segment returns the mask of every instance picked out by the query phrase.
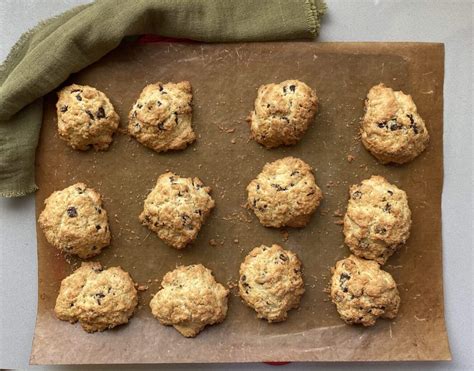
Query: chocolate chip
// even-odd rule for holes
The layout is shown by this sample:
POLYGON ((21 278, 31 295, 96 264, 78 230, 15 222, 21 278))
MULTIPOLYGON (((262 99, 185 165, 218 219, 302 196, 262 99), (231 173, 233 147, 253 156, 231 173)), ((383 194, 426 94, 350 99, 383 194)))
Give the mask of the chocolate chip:
POLYGON ((65 105, 61 107, 60 111, 64 113, 65 112, 68 110, 68 106, 66 105, 65 105))
POLYGON ((105 111, 103 107, 99 107, 99 108, 96 114, 98 119, 105 118, 106 116, 105 111))
POLYGON ((315 192, 316 191, 312 191, 310 192, 305 196, 310 196, 314 194, 315 192))
POLYGON ((386 233, 387 232, 386 228, 378 226, 375 227, 375 232, 378 234, 382 234, 382 235, 386 233))
POLYGON ((357 191, 353 193, 352 196, 353 199, 360 199, 362 195, 362 192, 358 191, 357 191))
POLYGON ((295 170, 289 175, 292 176, 299 174, 299 171, 295 170))
POLYGON ((101 293, 96 293, 94 296, 94 297, 96 300, 99 306, 100 304, 101 306, 101 298, 102 300, 105 296, 105 294, 104 294, 100 292, 101 293))
POLYGON ((140 109, 144 106, 141 104, 137 104, 137 108, 140 109))
POLYGON ((267 208, 268 205, 264 204, 263 207, 258 207, 258 210, 262 212, 265 212, 267 208))
POLYGON ((176 182, 176 181, 174 176, 170 176, 169 181, 170 179, 170 183, 175 184, 176 182))
POLYGON ((76 189, 78 192, 78 194, 83 194, 84 193, 84 189, 80 188, 81 187, 76 187, 76 189))
POLYGON ((174 112, 175 118, 175 123, 178 124, 178 113, 176 112, 174 112))
POLYGON ((412 115, 410 114, 407 115, 407 116, 410 120, 410 128, 412 128, 415 134, 418 134, 419 132, 417 125, 412 115))
POLYGON ((72 206, 68 208, 67 211, 68 216, 72 218, 73 217, 77 217, 77 211, 75 207, 72 206))
POLYGON ((160 93, 162 90, 163 92, 163 87, 160 83, 159 88, 160 93))
POLYGON ((391 205, 390 203, 386 203, 386 204, 383 209, 384 212, 390 213, 391 211, 391 205))
POLYGON ((184 214, 181 217, 183 225, 183 226, 187 226, 188 228, 192 229, 191 219, 188 215, 184 214))
POLYGON ((344 272, 342 274, 341 272, 340 278, 341 284, 345 283, 345 282, 351 278, 352 277, 348 274, 344 272))
POLYGON ((158 124, 158 129, 161 130, 165 130, 164 123, 163 122, 158 124))
POLYGON ((95 120, 94 116, 90 110, 86 110, 85 112, 86 112, 91 120, 95 120))
POLYGON ((255 198, 253 201, 253 207, 256 207, 257 200, 255 198))
POLYGON ((246 275, 242 275, 241 277, 241 281, 245 281, 246 279, 246 275))
POLYGON ((381 122, 376 125, 380 128, 384 128, 387 127, 387 122, 381 122))
POLYGON ((80 94, 78 94, 77 93, 76 98, 78 101, 82 101, 82 98, 80 94))
POLYGON ((279 257, 282 261, 287 261, 288 259, 288 257, 284 254, 280 254, 279 257))
POLYGON ((272 184, 270 185, 278 191, 278 192, 285 191, 288 189, 285 187, 281 187, 280 185, 276 184, 272 184))
POLYGON ((389 190, 386 191, 389 193, 390 197, 391 196, 393 195, 393 191, 389 190))
POLYGON ((75 90, 71 90, 71 93, 77 92, 81 92, 83 90, 79 89, 73 89, 75 90))
POLYGON ((144 219, 145 219, 145 222, 150 223, 151 221, 151 220, 150 216, 146 215, 144 219))
POLYGON ((288 124, 290 122, 288 118, 289 117, 283 116, 282 119, 286 121, 288 124))
POLYGON ((290 85, 289 88, 292 92, 295 92, 296 88, 296 86, 294 85, 290 85))
POLYGON ((283 87, 283 91, 286 95, 287 89, 286 91, 286 86, 283 87))
POLYGON ((346 282, 347 281, 351 278, 351 276, 344 272, 340 275, 340 287, 345 293, 348 292, 348 288, 343 286, 346 282))
POLYGON ((102 209, 101 208, 95 207, 96 211, 100 214, 102 213, 102 209))
POLYGON ((161 101, 157 101, 157 106, 161 106, 162 105, 161 101))
POLYGON ((401 126, 399 126, 397 122, 393 120, 392 119, 389 123, 389 126, 391 131, 395 131, 401 128, 401 126))
POLYGON ((256 190, 259 190, 260 189, 260 185, 258 183, 256 186, 256 190))
POLYGON ((101 226, 100 225, 96 225, 95 227, 98 232, 101 228, 101 226))

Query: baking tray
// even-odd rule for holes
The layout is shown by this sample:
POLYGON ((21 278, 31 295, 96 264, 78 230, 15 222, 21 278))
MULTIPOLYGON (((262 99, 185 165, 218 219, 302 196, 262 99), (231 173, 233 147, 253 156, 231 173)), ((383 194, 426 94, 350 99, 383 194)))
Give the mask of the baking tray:
POLYGON ((218 362, 283 361, 326 361, 449 360, 450 356, 443 311, 441 222, 443 102, 444 45, 424 43, 328 43, 294 42, 232 44, 166 43, 149 44, 126 43, 67 81, 95 86, 107 94, 121 117, 121 129, 125 128, 128 111, 144 86, 157 81, 191 81, 194 97, 193 125, 199 139, 184 151, 156 154, 120 132, 107 152, 79 152, 68 148, 56 133, 55 92, 45 97, 44 116, 36 163, 36 179, 40 189, 36 194, 37 217, 49 193, 80 181, 101 192, 110 217, 112 244, 94 259, 106 266, 122 266, 146 290, 141 292, 138 311, 128 324, 102 333, 87 334, 78 326, 56 320, 53 310, 60 282, 81 263, 75 259, 66 259, 47 243, 42 233, 38 228, 39 293, 38 312, 31 359, 32 364, 218 362), (344 325, 326 293, 331 266, 350 253, 343 243, 341 220, 347 203, 349 186, 373 175, 380 174, 407 192, 413 220, 411 236, 406 246, 389 259, 385 269, 393 275, 399 286, 401 298, 400 313, 394 321, 380 320, 371 328, 344 325), (288 321, 272 325, 256 318, 255 312, 240 301, 234 288, 230 296, 228 317, 222 324, 209 327, 194 339, 186 339, 171 327, 162 326, 152 317, 148 305, 164 274, 181 264, 202 263, 213 271, 218 281, 233 286, 238 278, 238 268, 245 255, 256 245, 277 243, 296 252, 303 262, 306 290, 299 309, 290 312, 288 321), (358 130, 365 97, 370 87, 381 82, 412 95, 429 130, 431 141, 426 151, 414 161, 402 166, 382 166, 360 145, 358 130), (317 181, 324 193, 324 200, 306 228, 282 230, 264 228, 246 207, 246 186, 260 171, 265 163, 289 155, 299 157, 314 167, 317 181), (138 221, 144 200, 159 175, 169 169, 182 176, 197 176, 212 188, 216 206, 193 245, 179 251, 168 247, 138 221), (321 104, 315 122, 296 146, 267 150, 250 139, 246 118, 261 84, 286 80, 299 79, 316 89, 321 104))

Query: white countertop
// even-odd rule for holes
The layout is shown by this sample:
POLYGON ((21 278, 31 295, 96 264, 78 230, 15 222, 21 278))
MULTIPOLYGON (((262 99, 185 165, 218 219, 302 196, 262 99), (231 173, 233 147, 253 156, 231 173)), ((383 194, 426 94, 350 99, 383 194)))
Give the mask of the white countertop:
MULTIPOLYGON (((473 94, 473 1, 469 0, 365 0, 327 0, 329 10, 323 22, 319 41, 421 41, 445 43, 445 59, 444 164, 443 217, 443 250, 446 318, 453 359, 450 363, 383 363, 371 364, 357 363, 317 364, 303 363, 281 366, 284 370, 340 369, 429 370, 474 370, 473 281, 473 149, 473 114, 472 110, 473 94)), ((35 322, 37 295, 37 271, 34 202, 34 195, 17 199, 0 199, 0 368, 27 368, 35 322)), ((88 0, 0 0, 0 61, 4 60, 13 44, 23 32, 34 26, 38 22, 88 0)), ((272 366, 261 364, 238 364, 234 365, 182 365, 140 366, 140 368, 199 369, 205 370, 212 369, 232 370, 251 369, 269 370, 272 366)), ((124 366, 120 369, 131 369, 131 366, 124 366)), ((32 367, 45 369, 49 367, 32 367)), ((105 367, 89 367, 95 369, 105 367)))

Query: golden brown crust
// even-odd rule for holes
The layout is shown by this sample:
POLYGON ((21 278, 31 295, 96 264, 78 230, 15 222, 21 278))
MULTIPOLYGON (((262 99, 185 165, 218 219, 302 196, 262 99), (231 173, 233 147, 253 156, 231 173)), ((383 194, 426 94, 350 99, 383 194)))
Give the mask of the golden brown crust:
POLYGON ((183 81, 178 83, 168 83, 164 84, 160 82, 148 85, 144 88, 129 114, 128 132, 133 137, 147 147, 159 152, 184 149, 186 146, 194 141, 196 137, 191 125, 192 117, 192 99, 191 84, 187 81, 183 81))
POLYGON ((288 311, 299 306, 300 300, 305 290, 301 270, 301 264, 297 256, 292 252, 284 249, 280 246, 275 244, 270 247, 262 245, 253 249, 246 257, 240 267, 239 294, 246 304, 253 308, 257 313, 257 317, 265 319, 269 322, 278 322, 286 320, 288 311))
POLYGON ((77 255, 82 258, 88 258, 99 254, 103 248, 109 245, 111 239, 106 209, 103 208, 101 195, 96 191, 83 183, 77 183, 62 190, 54 192, 44 201, 45 207, 38 219, 39 224, 43 231, 48 242, 58 249, 66 253, 77 255))
POLYGON ((411 212, 409 207, 406 193, 380 176, 373 176, 369 179, 363 180, 361 183, 350 187, 350 196, 347 211, 344 218, 344 228, 345 242, 349 247, 352 253, 360 257, 374 260, 383 265, 386 261, 409 237, 411 224, 411 212))
POLYGON ((87 262, 62 281, 60 291, 56 301, 55 314, 59 319, 73 323, 79 321, 84 330, 88 332, 103 331, 128 322, 138 303, 138 295, 130 275, 119 267, 112 267, 104 271, 99 263, 87 262))
POLYGON ((361 324, 365 326, 373 326, 379 317, 392 319, 396 317, 400 303, 399 293, 395 282, 390 274, 380 269, 380 267, 376 262, 362 259, 352 255, 347 258, 338 261, 332 270, 331 287, 331 297, 342 320, 349 324, 361 324))
POLYGON ((146 225, 149 229, 153 231, 168 245, 178 249, 182 249, 197 238, 198 233, 207 217, 215 204, 214 201, 209 194, 211 190, 210 187, 205 187, 199 178, 182 178, 173 173, 169 172, 159 176, 156 185, 147 197, 144 203, 144 209, 139 218, 142 224, 146 225))
POLYGON ((280 228, 284 226, 295 227, 304 227, 309 221, 311 216, 317 208, 322 198, 322 193, 316 182, 310 166, 300 159, 292 157, 286 157, 265 165, 261 173, 247 186, 248 196, 248 205, 255 213, 263 226, 280 228))
POLYGON ((368 94, 366 102, 366 112, 362 123, 361 132, 361 137, 363 145, 382 163, 395 163, 402 164, 412 160, 424 151, 429 141, 429 135, 424 122, 417 112, 417 108, 413 101, 411 96, 384 86, 383 83, 372 87, 368 94))
POLYGON ((205 326, 220 323, 225 319, 227 312, 227 298, 229 291, 222 285, 216 282, 210 270, 200 264, 197 265, 181 266, 170 272, 165 275, 161 284, 162 288, 155 294, 150 303, 150 307, 154 316, 164 325, 171 325, 185 337, 194 337, 203 330, 205 326))
POLYGON ((318 99, 316 94, 309 86, 302 82, 297 80, 287 80, 277 84, 269 84, 260 86, 255 103, 255 108, 250 114, 248 120, 250 125, 251 135, 254 140, 268 148, 272 148, 282 145, 292 145, 296 143, 301 139, 316 115, 318 104, 318 99))
POLYGON ((68 145, 75 149, 82 150, 87 150, 92 147, 96 150, 106 150, 112 141, 112 137, 119 124, 119 117, 107 96, 102 92, 92 87, 73 84, 62 89, 58 94, 59 99, 56 105, 57 109, 58 123, 58 132, 61 138, 66 141, 68 145))

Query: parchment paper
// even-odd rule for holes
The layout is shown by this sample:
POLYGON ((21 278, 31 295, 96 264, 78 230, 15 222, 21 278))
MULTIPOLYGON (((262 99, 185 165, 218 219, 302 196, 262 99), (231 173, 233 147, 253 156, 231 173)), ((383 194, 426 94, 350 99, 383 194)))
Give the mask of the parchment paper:
POLYGON ((136 282, 149 288, 141 293, 139 310, 127 325, 102 333, 88 334, 79 327, 56 319, 53 310, 60 282, 79 265, 79 260, 65 258, 46 242, 38 228, 39 288, 38 313, 31 360, 35 364, 290 361, 410 360, 449 360, 450 355, 443 313, 441 215, 440 205, 443 175, 442 135, 444 48, 442 44, 402 43, 286 43, 225 44, 219 45, 166 43, 142 45, 125 44, 92 66, 69 79, 68 83, 91 84, 108 95, 119 113, 124 129, 128 111, 144 86, 152 82, 190 80, 193 86, 194 104, 193 125, 199 139, 184 151, 157 154, 122 134, 117 134, 108 152, 78 152, 67 147, 56 135, 55 93, 46 98, 41 138, 37 154, 36 177, 40 188, 36 195, 37 215, 42 209, 44 200, 50 193, 79 181, 85 182, 102 193, 109 214, 113 239, 111 246, 95 259, 107 266, 121 266, 130 273, 136 282), (349 186, 373 174, 380 174, 406 191, 413 214, 413 228, 408 244, 390 259, 385 267, 399 284, 402 305, 395 321, 379 320, 374 328, 344 325, 326 294, 330 267, 349 253, 343 243, 342 226, 337 224, 346 208, 349 186), (256 318, 254 311, 243 304, 232 289, 227 319, 220 325, 209 327, 194 339, 186 339, 171 327, 162 326, 151 315, 148 304, 165 273, 180 264, 202 263, 213 270, 217 280, 225 284, 237 281, 240 262, 252 248, 261 244, 278 243, 296 252, 303 262, 306 291, 300 309, 292 311, 285 323, 269 324, 256 318), (382 166, 364 150, 357 137, 364 99, 370 87, 380 82, 411 94, 430 131, 431 141, 426 152, 414 161, 403 166, 382 166), (246 185, 258 174, 265 163, 289 155, 300 157, 314 167, 317 181, 324 193, 324 201, 306 228, 285 231, 263 228, 252 213, 242 207, 246 200, 246 185), (198 176, 212 188, 217 205, 193 245, 180 252, 168 247, 138 221, 143 201, 159 175, 169 169, 183 176, 198 176), (316 89, 320 100, 320 110, 313 125, 299 144, 292 147, 267 150, 249 139, 245 118, 253 106, 257 88, 263 83, 278 82, 286 79, 300 79, 316 89))

